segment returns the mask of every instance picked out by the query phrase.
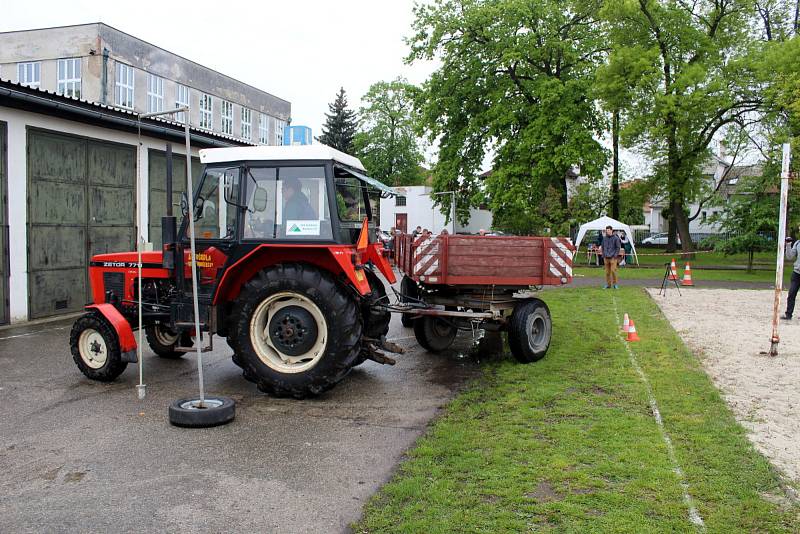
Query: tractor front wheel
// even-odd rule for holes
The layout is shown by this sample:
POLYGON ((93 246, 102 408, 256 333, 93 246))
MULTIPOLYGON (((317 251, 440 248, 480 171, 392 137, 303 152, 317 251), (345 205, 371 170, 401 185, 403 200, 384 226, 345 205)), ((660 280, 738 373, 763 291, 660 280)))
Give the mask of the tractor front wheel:
POLYGON ((115 380, 126 368, 127 362, 122 361, 119 343, 116 333, 108 322, 101 316, 96 313, 87 313, 76 320, 70 334, 70 344, 73 360, 84 375, 93 380, 108 382, 115 380))
POLYGON ((148 344, 155 354, 162 358, 171 359, 177 359, 182 357, 185 353, 175 350, 180 345, 181 335, 171 331, 161 324, 158 324, 145 327, 145 333, 148 344))
POLYGON ((281 397, 303 398, 321 393, 333 387, 344 377, 355 363, 360 352, 363 325, 360 311, 354 297, 327 272, 305 264, 282 264, 260 272, 245 285, 233 309, 228 341, 234 351, 233 361, 242 368, 244 377, 255 383, 260 390, 281 397))

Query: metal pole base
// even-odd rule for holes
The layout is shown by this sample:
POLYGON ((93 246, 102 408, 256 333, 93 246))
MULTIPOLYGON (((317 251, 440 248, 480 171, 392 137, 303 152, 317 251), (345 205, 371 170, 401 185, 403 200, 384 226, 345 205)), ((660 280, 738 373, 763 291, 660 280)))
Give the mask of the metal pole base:
POLYGON ((146 396, 146 384, 140 384, 135 386, 137 391, 137 395, 139 400, 144 400, 146 396))
POLYGON ((235 419, 235 402, 230 397, 214 396, 209 396, 202 399, 198 397, 176 400, 169 407, 168 414, 170 423, 176 426, 192 428, 207 428, 227 424, 235 419))
POLYGON ((770 345, 769 355, 774 357, 778 355, 778 349, 779 339, 775 338, 774 337, 771 341, 771 347, 770 345))

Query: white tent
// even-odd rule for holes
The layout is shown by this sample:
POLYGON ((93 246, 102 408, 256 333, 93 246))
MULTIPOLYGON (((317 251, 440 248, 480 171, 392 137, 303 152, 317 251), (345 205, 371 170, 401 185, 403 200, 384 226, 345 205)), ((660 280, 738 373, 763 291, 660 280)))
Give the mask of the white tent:
POLYGON ((580 228, 578 232, 575 244, 577 251, 587 231, 594 230, 604 231, 607 226, 611 226, 614 231, 621 230, 625 232, 630 243, 635 263, 639 264, 634 242, 634 233, 628 225, 607 216, 603 216, 595 220, 584 224, 580 228))

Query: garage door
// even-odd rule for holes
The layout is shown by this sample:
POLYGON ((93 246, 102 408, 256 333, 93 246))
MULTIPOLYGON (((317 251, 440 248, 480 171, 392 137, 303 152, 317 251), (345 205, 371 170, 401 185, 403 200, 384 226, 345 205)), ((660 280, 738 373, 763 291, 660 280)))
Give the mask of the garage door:
MULTIPOLYGON (((149 197, 149 239, 157 251, 161 246, 161 217, 166 215, 166 152, 152 149, 148 153, 148 172, 150 192, 149 197)), ((181 219, 181 215, 179 206, 181 194, 186 188, 186 159, 184 154, 173 152, 173 213, 177 218, 179 226, 181 219)), ((199 158, 192 157, 192 171, 194 183, 196 185, 202 170, 199 158)))
POLYGON ((8 233, 8 222, 7 215, 8 211, 7 196, 7 131, 5 123, 0 123, 0 324, 4 324, 8 322, 9 314, 8 278, 9 274, 8 233))
POLYGON ((91 299, 87 268, 90 257, 95 254, 133 250, 135 242, 135 147, 39 130, 28 130, 28 167, 29 171, 28 220, 29 316, 35 318, 81 310, 91 299))

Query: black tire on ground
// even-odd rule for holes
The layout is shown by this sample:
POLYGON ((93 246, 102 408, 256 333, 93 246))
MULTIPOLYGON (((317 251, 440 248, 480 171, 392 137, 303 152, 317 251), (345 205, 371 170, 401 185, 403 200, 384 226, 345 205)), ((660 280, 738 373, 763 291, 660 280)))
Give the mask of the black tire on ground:
POLYGON ((372 290, 371 293, 363 297, 362 304, 362 314, 364 323, 363 332, 363 336, 375 339, 379 339, 388 333, 391 319, 391 312, 373 309, 372 304, 379 301, 384 304, 388 304, 386 297, 386 290, 382 281, 375 272, 368 268, 364 272, 372 290))
POLYGON ((303 398, 321 393, 333 387, 348 373, 360 354, 363 325, 360 310, 351 291, 339 285, 332 275, 313 266, 302 264, 281 264, 259 272, 244 287, 232 310, 228 341, 234 352, 233 361, 242 368, 244 377, 257 385, 260 390, 280 397, 303 398))
POLYGON ((180 342, 181 336, 170 331, 163 325, 158 325, 152 325, 145 328, 145 335, 148 343, 153 352, 160 357, 170 359, 176 359, 181 358, 185 353, 179 352, 175 349, 182 344, 180 342))
POLYGON ((205 403, 203 408, 198 407, 199 402, 198 398, 176 400, 168 407, 168 417, 171 424, 181 427, 196 428, 205 428, 217 426, 231 422, 235 416, 235 404, 233 400, 227 397, 210 396, 205 398, 205 403))
POLYGON ((552 334, 552 321, 549 309, 545 303, 538 299, 527 299, 516 304, 508 324, 508 341, 512 354, 519 362, 526 363, 534 362, 543 358, 548 350, 552 334))
MULTIPOLYGON (((419 294, 418 286, 416 284, 412 279, 407 276, 404 276, 401 282, 400 291, 402 295, 406 295, 414 298, 418 298, 419 294)), ((415 320, 412 315, 403 313, 401 316, 401 322, 403 326, 409 328, 413 326, 415 320)))
POLYGON ((127 368, 127 362, 122 361, 118 337, 114 329, 102 315, 91 311, 77 319, 72 328, 70 335, 70 346, 73 359, 78 367, 85 376, 93 380, 108 382, 115 380, 127 368))
POLYGON ((453 344, 458 331, 457 327, 444 319, 431 316, 423 316, 413 321, 414 334, 419 344, 425 349, 431 352, 437 353, 445 350, 453 344))

